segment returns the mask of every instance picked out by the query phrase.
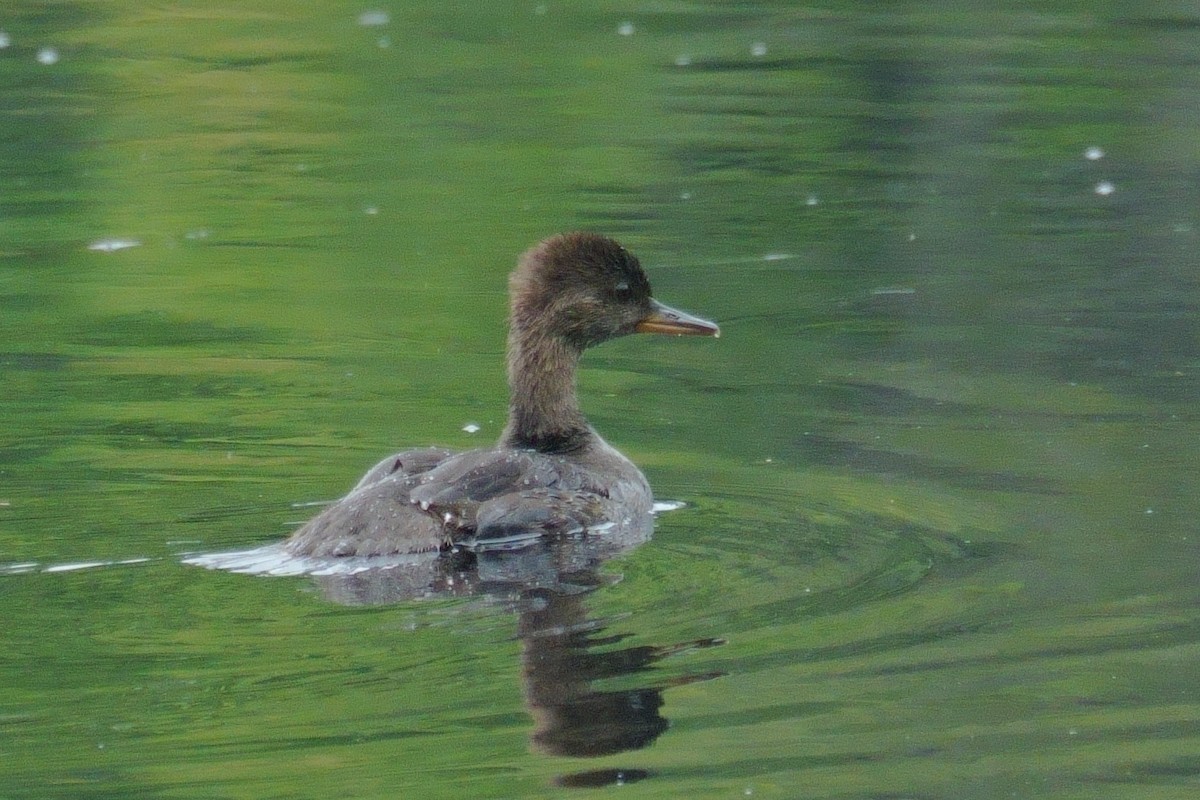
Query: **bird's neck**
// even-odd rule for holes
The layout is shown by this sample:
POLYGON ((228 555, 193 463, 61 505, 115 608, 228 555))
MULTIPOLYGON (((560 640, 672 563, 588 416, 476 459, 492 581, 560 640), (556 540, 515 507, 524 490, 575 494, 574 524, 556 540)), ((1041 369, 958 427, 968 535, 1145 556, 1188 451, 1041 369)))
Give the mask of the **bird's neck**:
POLYGON ((508 338, 508 376, 511 395, 507 425, 501 439, 501 446, 552 453, 576 453, 588 445, 594 435, 578 406, 575 385, 576 370, 581 354, 578 349, 549 334, 514 326, 508 338))

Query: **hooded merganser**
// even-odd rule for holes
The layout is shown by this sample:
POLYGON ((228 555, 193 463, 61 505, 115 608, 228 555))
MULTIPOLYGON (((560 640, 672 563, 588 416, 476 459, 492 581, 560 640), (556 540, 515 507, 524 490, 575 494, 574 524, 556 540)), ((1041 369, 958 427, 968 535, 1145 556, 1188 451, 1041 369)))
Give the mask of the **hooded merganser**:
POLYGON ((575 388, 575 371, 584 349, 632 332, 719 336, 718 325, 665 306, 652 298, 649 283, 637 259, 611 238, 580 232, 553 236, 527 251, 510 277, 510 330, 506 349, 511 396, 507 424, 496 447, 456 453, 440 448, 411 449, 388 457, 371 469, 349 493, 296 531, 285 545, 291 554, 306 556, 365 556, 434 551, 459 543, 501 541, 594 528, 607 523, 623 524, 647 519, 652 507, 651 490, 639 469, 595 432, 579 409, 575 388))

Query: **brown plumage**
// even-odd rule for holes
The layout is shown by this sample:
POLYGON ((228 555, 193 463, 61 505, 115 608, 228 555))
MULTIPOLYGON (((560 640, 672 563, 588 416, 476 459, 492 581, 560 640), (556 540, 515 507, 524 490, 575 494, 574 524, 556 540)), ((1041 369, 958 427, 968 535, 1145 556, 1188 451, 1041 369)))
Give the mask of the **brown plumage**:
POLYGON ((575 392, 575 372, 585 348, 634 332, 717 336, 717 325, 667 307, 651 298, 649 283, 636 258, 610 238, 588 233, 567 233, 547 239, 524 254, 510 279, 510 330, 508 338, 508 374, 511 396, 507 423, 497 447, 456 453, 438 448, 413 449, 388 457, 371 469, 347 496, 327 508, 297 531, 285 545, 292 554, 318 556, 366 556, 436 550, 457 542, 490 541, 569 532, 608 523, 624 524, 649 514, 653 498, 642 472, 592 430, 580 410, 575 392))

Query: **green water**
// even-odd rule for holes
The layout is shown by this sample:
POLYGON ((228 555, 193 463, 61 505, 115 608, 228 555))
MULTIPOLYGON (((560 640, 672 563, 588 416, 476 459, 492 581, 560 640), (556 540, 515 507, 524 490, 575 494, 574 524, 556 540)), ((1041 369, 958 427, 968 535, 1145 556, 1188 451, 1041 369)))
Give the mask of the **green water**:
POLYGON ((1194 798, 1200 790, 1200 480, 1200 279, 1198 272, 1200 19, 1191 4, 677 3, 9 2, 0 16, 0 544, 0 798, 529 797, 1194 798), (641 256, 660 299, 720 322, 720 340, 631 337, 589 352, 579 384, 591 422, 645 470, 658 497, 686 504, 661 516, 652 540, 548 589, 495 581, 422 599, 356 607, 318 578, 249 576, 183 565, 185 556, 275 543, 387 452, 412 445, 486 445, 503 426, 505 278, 518 252, 548 234, 580 227, 610 233, 641 256))

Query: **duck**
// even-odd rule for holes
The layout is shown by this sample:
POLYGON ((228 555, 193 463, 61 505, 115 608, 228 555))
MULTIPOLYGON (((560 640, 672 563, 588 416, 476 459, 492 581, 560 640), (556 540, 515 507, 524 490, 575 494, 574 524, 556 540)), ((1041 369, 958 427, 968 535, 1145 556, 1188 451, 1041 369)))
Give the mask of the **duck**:
POLYGON ((606 525, 649 519, 654 501, 650 486, 638 467, 601 437, 581 412, 576 390, 576 374, 583 353, 592 346, 633 333, 718 337, 721 329, 715 323, 667 306, 652 297, 650 283, 637 258, 612 238, 588 231, 553 235, 523 253, 509 279, 509 328, 506 351, 510 395, 506 425, 495 447, 458 452, 439 447, 414 448, 390 455, 371 468, 349 492, 296 530, 284 544, 286 552, 299 557, 362 557, 425 553, 492 542, 519 542, 604 529, 606 525))

